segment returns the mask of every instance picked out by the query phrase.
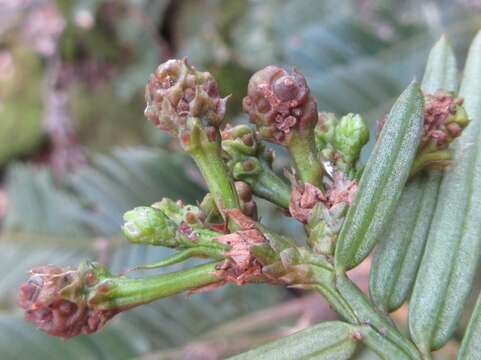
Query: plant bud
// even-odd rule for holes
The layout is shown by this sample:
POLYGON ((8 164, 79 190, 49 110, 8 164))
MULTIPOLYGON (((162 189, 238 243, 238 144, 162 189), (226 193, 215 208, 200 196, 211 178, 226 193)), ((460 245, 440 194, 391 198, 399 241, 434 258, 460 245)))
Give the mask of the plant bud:
POLYGON ((297 131, 302 133, 311 131, 317 121, 317 103, 311 95, 304 76, 299 71, 293 70, 291 74, 279 67, 271 65, 257 72, 251 77, 248 87, 248 94, 243 100, 243 109, 249 116, 251 122, 255 123, 262 137, 269 141, 285 145, 289 145, 293 132, 297 131))
POLYGON ((249 177, 254 177, 252 176, 260 175, 263 170, 261 162, 256 157, 250 157, 241 162, 234 162, 231 170, 234 178, 240 180, 245 180, 249 177))
POLYGON ((249 185, 246 183, 242 181, 236 181, 235 183, 235 187, 240 199, 244 202, 249 202, 252 198, 252 191, 249 185))
POLYGON ((367 142, 369 138, 369 130, 367 126, 360 115, 350 113, 338 120, 334 114, 330 113, 319 113, 319 120, 315 128, 315 141, 317 150, 322 154, 323 158, 330 161, 336 169, 344 173, 351 178, 355 177, 360 167, 358 160, 362 148, 367 142))
POLYGON ((437 149, 445 149, 453 139, 459 136, 464 128, 468 125, 469 121, 467 114, 463 106, 463 99, 454 97, 452 94, 442 91, 437 91, 434 95, 424 95, 425 105, 424 132, 420 148, 426 147, 428 145, 437 149))
POLYGON ((83 333, 88 334, 95 332, 102 328, 108 320, 121 311, 121 309, 104 310, 96 308, 89 296, 89 292, 96 287, 99 282, 110 275, 104 267, 97 264, 85 263, 77 269, 71 268, 64 269, 53 265, 42 266, 31 270, 29 279, 21 286, 17 304, 24 309, 26 319, 50 335, 57 336, 67 339, 83 333))
POLYGON ((177 245, 176 234, 177 225, 164 214, 161 210, 151 207, 138 207, 125 213, 123 219, 124 217, 125 222, 122 228, 123 233, 128 240, 133 243, 152 245, 158 245, 170 247, 174 247, 177 245))
POLYGON ((240 155, 255 156, 259 151, 264 149, 254 130, 246 125, 238 125, 234 127, 227 125, 225 129, 221 131, 222 143, 222 148, 230 157, 235 158, 240 155))
POLYGON ((161 129, 177 136, 185 127, 187 117, 195 117, 200 119, 203 127, 213 126, 215 128, 221 127, 225 114, 227 98, 220 98, 217 82, 210 73, 197 71, 194 67, 189 65, 185 58, 181 60, 170 60, 160 65, 151 76, 145 91, 146 106, 145 114, 148 119, 161 129))
POLYGON ((334 148, 341 154, 345 162, 352 163, 358 159, 362 148, 366 144, 369 139, 369 130, 367 126, 360 115, 350 113, 350 114, 343 116, 336 127, 333 139, 334 148))
POLYGON ((176 202, 172 200, 167 198, 163 198, 160 202, 153 204, 151 207, 162 212, 168 219, 174 223, 177 227, 184 223, 188 223, 190 227, 195 228, 203 228, 205 227, 203 222, 204 218, 204 214, 200 207, 188 204, 183 204, 181 200, 176 202))
POLYGON ((450 143, 456 138, 460 136, 465 127, 470 123, 466 112, 463 106, 463 99, 454 97, 452 93, 439 90, 434 95, 424 94, 425 109, 424 114, 424 130, 417 154, 412 166, 411 173, 411 177, 420 171, 427 168, 442 169, 449 165, 452 159, 452 154, 449 148, 450 143))

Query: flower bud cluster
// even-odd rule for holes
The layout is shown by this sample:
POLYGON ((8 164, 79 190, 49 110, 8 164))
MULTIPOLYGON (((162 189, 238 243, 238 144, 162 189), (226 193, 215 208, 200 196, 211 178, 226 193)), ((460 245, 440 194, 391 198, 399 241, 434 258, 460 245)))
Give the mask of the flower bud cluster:
POLYGON ((186 59, 178 60, 170 60, 160 65, 152 75, 146 87, 145 93, 146 105, 145 114, 147 118, 159 128, 174 135, 180 135, 182 139, 189 135, 184 133, 189 126, 188 118, 199 118, 202 127, 208 132, 221 127, 224 119, 228 97, 224 98, 220 97, 218 86, 216 81, 210 73, 197 71, 194 67, 188 64, 186 59))
POLYGON ((50 335, 57 336, 67 339, 83 333, 88 334, 95 332, 102 328, 108 320, 123 309, 102 309, 97 306, 95 299, 96 293, 108 290, 108 284, 102 281, 110 276, 107 270, 98 264, 84 263, 78 269, 70 268, 62 268, 51 265, 41 266, 30 271, 30 278, 21 285, 18 301, 19 306, 24 309, 26 319, 50 335))
POLYGON ((311 95, 303 74, 294 69, 291 74, 279 67, 271 65, 255 73, 249 81, 247 96, 243 100, 243 109, 249 116, 251 122, 255 123, 262 137, 269 141, 285 145, 289 145, 291 138, 295 132, 304 133, 309 133, 317 121, 317 103, 311 95))
POLYGON ((463 106, 463 98, 457 98, 452 94, 443 91, 439 91, 432 95, 429 94, 425 95, 424 134, 421 143, 420 148, 430 147, 433 150, 446 148, 456 137, 460 136, 464 128, 468 125, 469 121, 467 114, 463 106))

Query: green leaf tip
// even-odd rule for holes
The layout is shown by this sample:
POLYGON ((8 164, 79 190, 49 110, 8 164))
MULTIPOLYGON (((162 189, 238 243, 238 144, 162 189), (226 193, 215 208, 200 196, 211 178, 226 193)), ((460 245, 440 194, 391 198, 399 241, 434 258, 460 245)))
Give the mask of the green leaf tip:
POLYGON ((457 90, 458 78, 457 64, 454 52, 445 35, 444 34, 433 47, 429 54, 427 63, 422 82, 422 89, 427 93, 435 93, 437 90, 442 89, 446 91, 453 91, 457 90))
POLYGON ((446 169, 440 188, 436 208, 430 229, 423 258, 418 273, 410 302, 409 317, 409 325, 411 336, 417 345, 425 352, 440 348, 450 339, 457 327, 471 289, 474 276, 480 260, 481 238, 481 214, 478 209, 481 202, 481 149, 479 145, 481 141, 481 32, 474 40, 470 48, 465 67, 460 94, 464 99, 464 105, 467 113, 472 120, 460 137, 453 144, 453 163, 446 169))
MULTIPOLYGON (((404 189, 396 211, 374 255, 370 275, 369 287, 372 300, 378 309, 384 312, 391 312, 400 307, 407 299, 411 292, 422 257, 435 208, 443 171, 428 169, 427 174, 421 173, 412 177, 413 169, 411 169, 411 178, 404 189)), ((443 36, 434 46, 430 52, 421 86, 426 93, 434 94, 440 91, 454 92, 457 88, 457 74, 456 61, 452 48, 443 36)), ((452 159, 451 153, 447 150, 447 158, 452 159)), ((420 158, 421 168, 428 164, 421 164, 425 159, 420 158)), ((429 150, 433 149, 434 153, 439 150, 430 146, 429 150)), ((432 110, 431 116, 440 113, 432 110)), ((425 115, 429 110, 425 107, 425 115)))
POLYGON ((412 82, 397 100, 390 112, 371 156, 360 180, 358 191, 341 230, 336 246, 335 257, 336 268, 341 271, 348 270, 360 263, 370 252, 380 238, 394 211, 406 181, 420 141, 423 129, 423 99, 418 82, 412 82))

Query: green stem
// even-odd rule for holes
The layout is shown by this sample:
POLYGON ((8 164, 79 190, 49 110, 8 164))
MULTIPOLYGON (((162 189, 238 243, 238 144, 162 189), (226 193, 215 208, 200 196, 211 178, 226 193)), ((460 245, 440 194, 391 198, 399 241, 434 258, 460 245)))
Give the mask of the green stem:
POLYGON ((430 164, 434 164, 438 163, 441 165, 446 163, 452 160, 452 155, 450 151, 446 149, 447 150, 440 150, 432 152, 421 153, 417 155, 411 167, 410 176, 411 178, 425 167, 430 164))
POLYGON ((279 206, 288 209, 291 197, 291 189, 289 185, 273 171, 268 166, 263 164, 261 173, 254 177, 247 177, 245 180, 251 187, 254 194, 279 206))
POLYGON ((376 311, 364 293, 343 273, 338 273, 336 276, 336 287, 340 294, 351 307, 355 313, 358 320, 361 324, 368 324, 371 326, 405 353, 412 359, 421 359, 421 355, 415 346, 400 333, 398 329, 394 326, 390 320, 376 311))
POLYGON ((217 144, 209 144, 189 152, 200 170, 207 184, 210 193, 214 194, 215 197, 221 199, 223 207, 228 209, 239 208, 240 206, 238 196, 233 183, 228 174, 227 169, 221 157, 220 150, 220 146, 217 144))
POLYGON ((163 298, 177 294, 187 290, 192 290, 218 282, 222 279, 216 274, 216 266, 220 263, 209 263, 184 270, 157 276, 136 279, 128 278, 124 276, 118 277, 108 278, 99 283, 95 288, 95 292, 89 301, 96 305, 94 306, 101 310, 129 308, 148 303, 163 298))
POLYGON ((317 281, 318 283, 314 288, 325 298, 337 313, 347 321, 354 325, 361 325, 364 333, 368 328, 372 327, 372 331, 368 331, 365 336, 369 334, 369 340, 375 343, 384 342, 389 344, 388 353, 402 353, 403 357, 399 356, 400 360, 401 358, 421 360, 421 356, 415 346, 402 336, 389 320, 376 312, 366 297, 355 284, 350 281, 345 275, 337 275, 336 284, 332 284, 328 281, 317 281))
POLYGON ((363 343, 367 346, 381 358, 381 359, 386 360, 396 359, 397 360, 409 360, 410 356, 384 336, 369 326, 358 326, 357 330, 362 337, 363 343))
POLYGON ((335 287, 327 286, 319 284, 314 287, 326 300, 339 315, 345 320, 353 324, 360 324, 355 314, 349 305, 345 300, 340 294, 335 287))
POLYGON ((293 159, 298 176, 303 183, 307 182, 318 187, 322 190, 322 168, 316 152, 313 137, 304 137, 299 134, 295 134, 294 133, 288 146, 289 152, 293 159))

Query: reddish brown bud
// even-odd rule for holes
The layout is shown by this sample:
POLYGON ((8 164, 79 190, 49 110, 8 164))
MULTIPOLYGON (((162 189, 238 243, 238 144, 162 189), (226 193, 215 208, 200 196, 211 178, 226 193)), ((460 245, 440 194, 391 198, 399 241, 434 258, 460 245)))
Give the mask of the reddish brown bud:
POLYGON ((198 71, 187 63, 186 59, 181 60, 169 60, 158 67, 147 84, 145 92, 146 106, 145 113, 146 117, 162 130, 178 135, 180 129, 185 127, 187 117, 199 117, 204 126, 213 126, 217 128, 221 126, 224 118, 227 98, 220 98, 217 83, 210 73, 198 71))
POLYGON ((18 305, 24 309, 26 319, 48 334, 66 339, 76 336, 82 333, 88 334, 97 331, 103 327, 107 321, 121 310, 98 310, 89 303, 84 289, 97 282, 97 276, 90 271, 84 271, 73 269, 64 269, 50 265, 32 269, 28 281, 22 284, 18 298, 18 305))
POLYGON ((251 171, 255 168, 255 164, 252 159, 248 159, 243 162, 243 166, 245 171, 251 171))
POLYGON ((188 212, 185 217, 187 223, 192 224, 197 223, 198 219, 198 218, 196 214, 192 212, 188 212))
POLYGON ((455 123, 451 123, 447 125, 447 129, 449 133, 452 137, 458 137, 461 133, 463 129, 462 128, 459 124, 455 123))
POLYGON ((243 143, 249 146, 255 145, 254 144, 254 138, 252 134, 253 133, 247 133, 242 137, 243 143))
POLYGON ((431 143, 438 148, 445 148, 453 139, 461 134, 463 128, 467 126, 468 122, 467 116, 462 105, 463 99, 454 97, 452 94, 442 91, 438 91, 432 95, 425 95, 425 108, 424 131, 424 135, 422 139, 421 148, 431 143))
POLYGON ((246 183, 242 181, 236 181, 235 183, 235 187, 240 199, 245 202, 251 201, 252 197, 252 191, 249 185, 246 183))
POLYGON ((243 101, 244 111, 248 113, 251 121, 256 124, 261 135, 267 140, 286 145, 289 143, 293 131, 311 130, 317 121, 317 103, 311 96, 304 76, 295 69, 290 75, 286 70, 276 66, 269 66, 254 74, 249 81, 248 94, 243 101))

